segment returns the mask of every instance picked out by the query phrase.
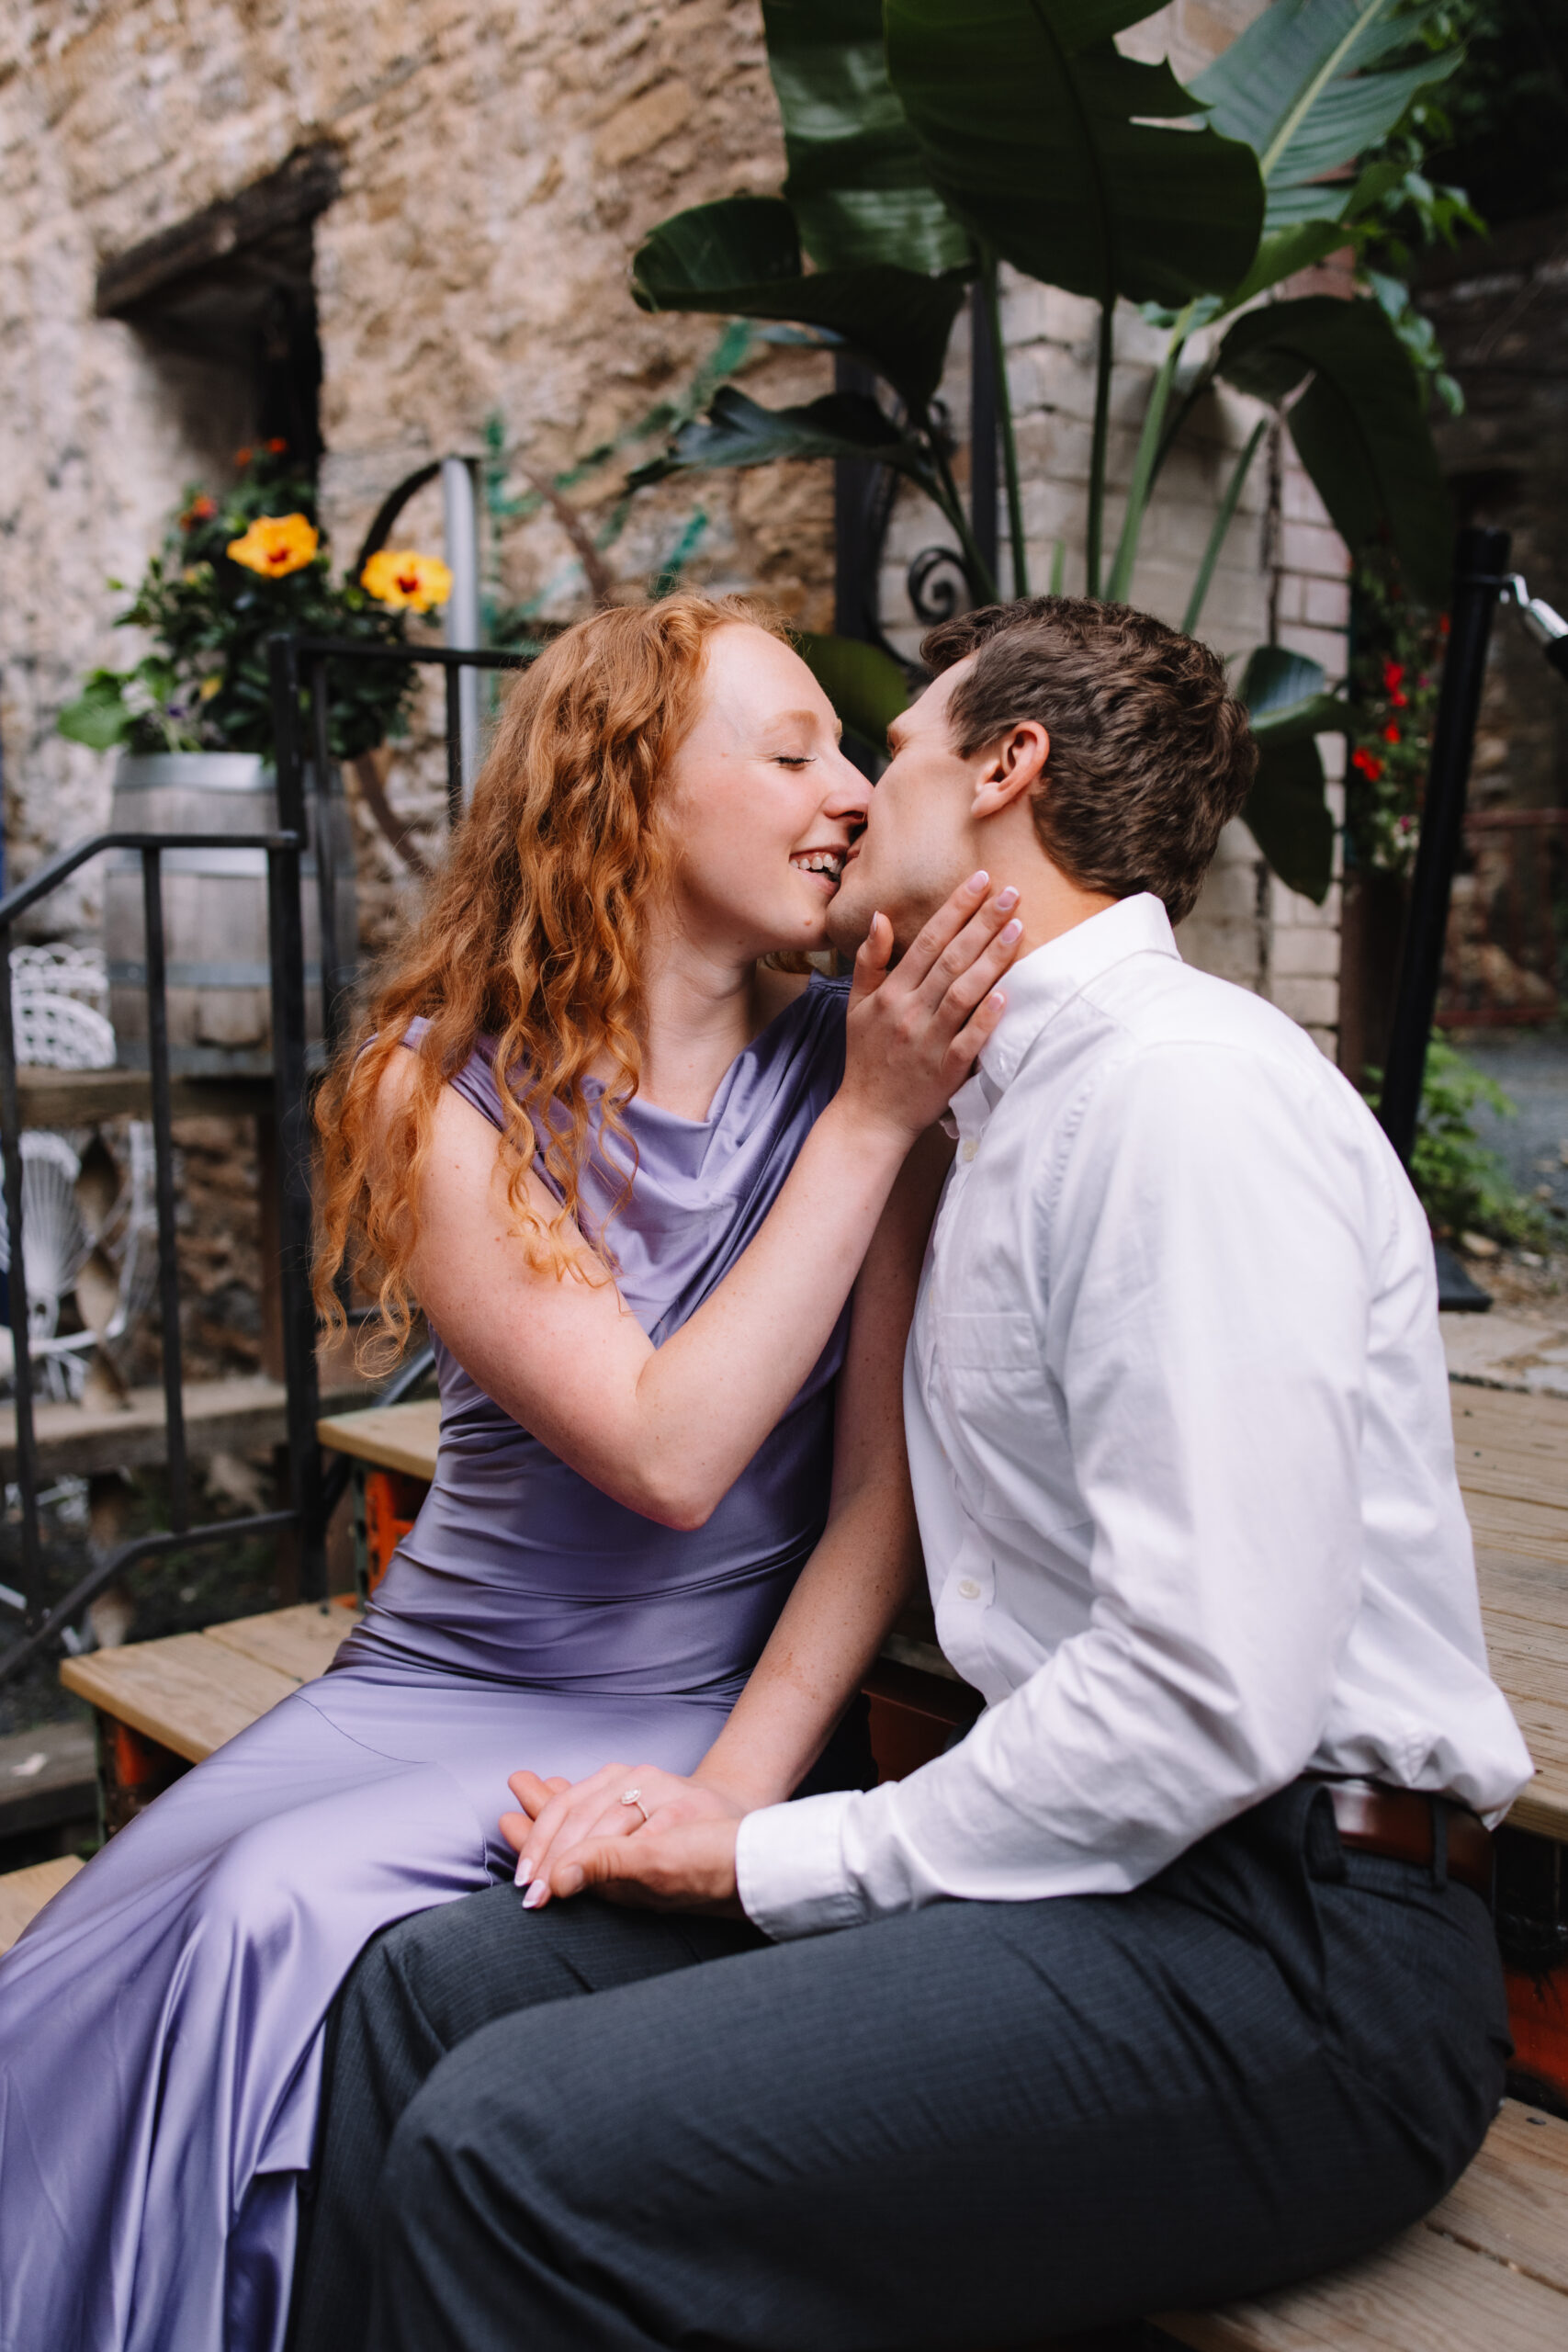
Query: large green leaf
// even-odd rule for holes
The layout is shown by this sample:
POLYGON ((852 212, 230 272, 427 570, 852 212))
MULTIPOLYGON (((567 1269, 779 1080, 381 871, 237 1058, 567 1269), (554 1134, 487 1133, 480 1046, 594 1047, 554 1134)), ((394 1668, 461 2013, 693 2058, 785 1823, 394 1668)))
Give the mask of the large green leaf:
POLYGON ((922 408, 936 390, 964 285, 957 275, 937 277, 884 262, 806 275, 795 215, 782 198, 737 197, 681 212, 651 232, 633 261, 633 295, 644 311, 685 311, 794 322, 823 328, 865 357, 912 407, 922 408))
POLYGON ((844 727, 875 752, 883 752, 888 724, 909 704, 908 682, 899 663, 878 646, 831 635, 797 631, 794 640, 802 657, 826 692, 844 727))
POLYGON ((920 445, 906 437, 873 400, 861 393, 833 393, 800 406, 769 411, 730 385, 716 391, 705 420, 694 420, 679 428, 668 451, 628 476, 627 489, 638 489, 682 472, 717 468, 756 467, 783 459, 874 458, 907 473, 929 488, 935 489, 929 456, 920 445))
POLYGON ((1164 128, 1201 110, 1168 67, 1124 59, 1114 47, 1113 33, 1155 13, 1145 0, 886 0, 888 70, 938 190, 956 216, 1002 258, 1038 279, 1106 302, 1117 296, 1179 306, 1199 294, 1227 290, 1246 274, 1258 243, 1264 200, 1256 159, 1247 146, 1204 128, 1164 128))
POLYGON ((945 271, 969 265, 969 243, 937 195, 887 74, 880 0, 763 0, 762 13, 773 79, 784 126, 789 173, 784 188, 807 251, 820 269, 847 269, 882 261, 921 271, 945 271))
POLYGON ((1244 315, 1229 329, 1214 359, 1215 372, 1237 389, 1277 405, 1307 383, 1286 418, 1299 454, 1340 535, 1354 553, 1381 537, 1393 546, 1411 593, 1434 607, 1446 602, 1450 583, 1452 532, 1450 504, 1415 373, 1393 327, 1376 301, 1319 296, 1263 306, 1244 315))
POLYGON ((1243 813, 1270 868, 1291 888, 1322 905, 1331 883, 1335 831, 1315 736, 1344 728, 1345 705, 1325 691, 1325 673, 1317 662, 1278 646, 1255 649, 1236 692, 1247 709, 1258 749, 1258 772, 1243 813))
POLYGON ((1268 195, 1262 244, 1235 298, 1239 302, 1332 249, 1332 240, 1302 233, 1311 226, 1343 222, 1354 210, 1358 185, 1341 176, 1360 155, 1387 139, 1415 99, 1447 78, 1463 57, 1459 47, 1430 53, 1411 63, 1374 70, 1392 52, 1409 50, 1438 5, 1401 12, 1398 0, 1276 0, 1192 84, 1216 130, 1254 148, 1268 195))

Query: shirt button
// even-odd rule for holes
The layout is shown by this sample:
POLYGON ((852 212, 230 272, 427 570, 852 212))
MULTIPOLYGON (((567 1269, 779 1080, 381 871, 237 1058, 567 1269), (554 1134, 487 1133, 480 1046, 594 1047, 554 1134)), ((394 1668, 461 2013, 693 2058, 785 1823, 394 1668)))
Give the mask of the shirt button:
POLYGON ((977 1580, 967 1577, 959 1582, 958 1592, 962 1598, 972 1600, 980 1597, 982 1588, 977 1580))
POLYGON ((972 1137, 964 1141, 961 1148, 960 1157, 965 1163, 973 1161, 978 1152, 978 1140, 972 1137))

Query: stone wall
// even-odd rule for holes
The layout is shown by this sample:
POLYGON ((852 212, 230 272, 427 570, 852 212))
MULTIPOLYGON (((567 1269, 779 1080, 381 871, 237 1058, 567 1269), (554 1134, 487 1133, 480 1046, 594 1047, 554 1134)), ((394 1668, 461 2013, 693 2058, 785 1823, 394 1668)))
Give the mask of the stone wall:
MULTIPOLYGON (((640 232, 683 205, 781 183, 783 156, 755 0, 428 0, 417 10, 386 0, 17 0, 0 42, 0 182, 9 224, 0 260, 0 604, 6 637, 3 697, 8 841, 16 872, 105 818, 110 763, 56 738, 52 720, 88 665, 125 658, 104 575, 134 577, 186 481, 217 469, 247 424, 232 381, 92 313, 99 263, 263 177, 302 146, 329 141, 340 156, 341 195, 315 225, 315 271, 323 358, 324 511, 344 558, 390 483, 444 450, 479 453, 487 418, 501 418, 513 491, 617 445, 570 493, 592 530, 608 521, 635 445, 624 438, 657 401, 679 394, 718 337, 716 322, 641 316, 626 295, 626 258, 640 232)), ((809 626, 830 625, 832 487, 825 466, 668 485, 638 503, 610 559, 619 584, 646 582, 703 514, 691 571, 716 586, 760 585, 809 626)), ((1259 641, 1276 613, 1282 639, 1343 668, 1343 556, 1287 450, 1256 468, 1216 579, 1204 626, 1227 652, 1259 641)), ((1045 582, 1054 538, 1079 546, 1091 379, 1087 306, 1021 283, 1009 288, 1004 325, 1019 398, 1032 580, 1045 582)), ((1337 921, 1270 883, 1240 825, 1233 827, 1185 944, 1196 959, 1269 993, 1329 1042, 1337 921)), ((1229 458, 1251 426, 1250 404, 1220 394, 1208 403, 1162 487, 1134 594, 1177 619, 1229 458)), ((562 525, 547 512, 508 526, 493 548, 494 589, 560 617, 583 607, 583 578, 562 525)), ((1177 0, 1128 42, 1191 72, 1257 10, 1258 0, 1177 0)), ((1120 320, 1113 466, 1124 480, 1156 344, 1130 313, 1120 320)), ((360 814, 367 939, 386 938, 414 883, 360 814)), ((758 345, 746 388, 773 403, 827 389, 823 357, 758 345)), ((388 789, 399 813, 438 833, 439 776, 428 754, 395 763, 388 789)), ((898 634, 903 564, 934 532, 906 498, 890 540, 886 615, 898 634)), ((433 491, 408 512, 410 536, 437 546, 440 511, 433 491)), ((91 877, 41 927, 93 922, 91 877)), ((965 360, 959 336, 950 391, 962 417, 965 360)))

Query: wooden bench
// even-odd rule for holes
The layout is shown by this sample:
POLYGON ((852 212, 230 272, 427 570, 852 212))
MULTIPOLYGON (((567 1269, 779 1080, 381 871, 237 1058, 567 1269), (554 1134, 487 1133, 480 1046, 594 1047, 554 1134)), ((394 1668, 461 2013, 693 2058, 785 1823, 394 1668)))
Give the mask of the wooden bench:
MULTIPOLYGON (((1558 2352, 1568 2346, 1568 2122, 1509 2100, 1471 2171, 1430 2217, 1372 2257, 1338 2273, 1224 2311, 1160 2314, 1157 2329, 1197 2352, 1558 2352)), ((1494 1668, 1526 1733, 1539 1772, 1509 1817, 1523 1831, 1568 1844, 1568 1402, 1456 1385, 1452 1394, 1460 1477, 1476 1539, 1484 1623, 1494 1668)), ((62 1679, 100 1709, 100 1718, 194 1763, 324 1666, 352 1622, 351 1611, 331 1604, 304 1607, 64 1663, 62 1679)), ((326 1417, 321 1439, 374 1468, 423 1482, 434 1473, 438 1408, 416 1404, 326 1417)), ((931 1714, 926 1754, 964 1711, 964 1694, 931 1642, 930 1625, 913 1617, 890 1641, 877 1673, 931 1714)), ((54 1888, 34 1871, 0 1883, 0 1936, 13 1934, 54 1888)))
POLYGON ((8 1950, 32 1918, 84 1866, 74 1856, 42 1862, 0 1876, 0 1954, 8 1950))

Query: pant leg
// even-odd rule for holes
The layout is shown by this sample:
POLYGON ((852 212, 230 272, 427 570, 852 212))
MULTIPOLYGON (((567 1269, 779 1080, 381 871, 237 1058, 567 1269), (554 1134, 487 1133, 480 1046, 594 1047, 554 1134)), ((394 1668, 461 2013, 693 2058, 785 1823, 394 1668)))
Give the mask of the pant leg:
POLYGON ((765 1945, 761 1935, 747 1924, 615 1910, 600 1903, 552 1904, 538 1915, 523 1912, 519 1892, 507 1883, 391 1927, 368 1946, 335 2004, 329 2025, 317 2159, 301 2221, 301 2247, 296 2275, 289 2352, 358 2352, 367 2323, 376 2190, 392 2132, 407 2105, 447 2052, 493 2020, 546 2003, 556 2003, 765 1945))
POLYGON ((1205 1844, 1136 1894, 1020 1905, 948 1904, 816 1940, 742 1954, 484 2026, 439 2064, 398 2125, 383 2175, 368 2343, 389 2352, 642 2352, 682 2343, 749 2352, 908 2352, 1022 2344, 1147 2312, 1261 2290, 1367 2251, 1435 2203, 1479 2144, 1501 2096, 1506 2027, 1490 1924, 1476 1896, 1407 1866, 1342 1855, 1323 1794, 1293 1790, 1205 1844))

